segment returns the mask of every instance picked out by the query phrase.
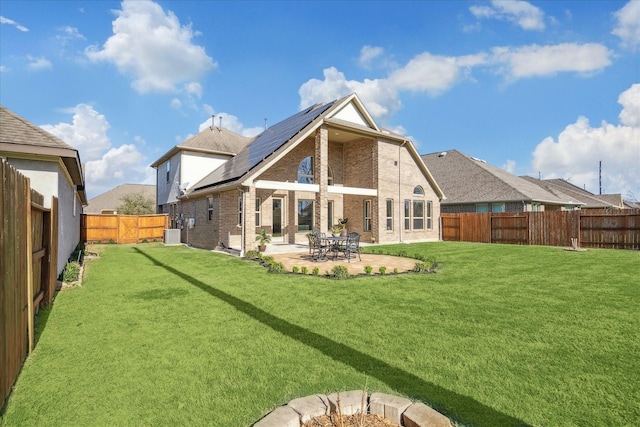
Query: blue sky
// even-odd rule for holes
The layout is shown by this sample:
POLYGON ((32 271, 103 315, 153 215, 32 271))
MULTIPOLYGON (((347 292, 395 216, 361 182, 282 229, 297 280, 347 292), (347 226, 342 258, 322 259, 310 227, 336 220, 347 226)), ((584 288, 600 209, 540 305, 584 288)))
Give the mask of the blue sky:
POLYGON ((221 2, 189 1, 0 1, 0 104, 78 148, 84 165, 89 198, 123 183, 155 183, 155 172, 147 165, 209 123, 212 114, 222 118, 222 126, 251 137, 262 130, 265 122, 273 124, 310 105, 356 92, 378 124, 410 137, 421 154, 456 149, 517 174, 564 179, 598 194, 598 161, 602 161, 602 191, 621 194, 626 198, 640 200, 640 1, 385 1, 221 2))

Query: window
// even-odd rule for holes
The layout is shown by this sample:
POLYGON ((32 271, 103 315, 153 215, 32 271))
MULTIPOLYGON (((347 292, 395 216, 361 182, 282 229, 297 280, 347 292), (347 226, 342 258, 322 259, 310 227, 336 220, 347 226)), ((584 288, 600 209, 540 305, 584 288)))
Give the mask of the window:
POLYGON ((210 197, 207 199, 208 201, 207 215, 208 221, 212 221, 213 217, 213 197, 210 197))
POLYGON ((410 200, 405 200, 404 203, 404 229, 406 230, 410 230, 410 226, 411 208, 410 200))
POLYGON ((299 166, 298 171, 298 175, 297 182, 307 184, 313 184, 314 178, 313 157, 309 156, 302 160, 299 166))
POLYGON ((419 186, 414 187, 413 195, 424 195, 424 191, 422 187, 418 185, 419 186))
POLYGON ((364 231, 366 232, 371 231, 371 202, 370 200, 366 200, 365 199, 363 208, 364 222, 364 231))
POLYGON ((297 213, 298 217, 298 231, 309 231, 313 230, 314 208, 314 200, 298 200, 298 209, 297 213))
POLYGON ((503 203, 501 204, 492 204, 491 209, 492 207, 492 212, 496 213, 500 213, 505 212, 505 204, 503 203))
POLYGON ((331 199, 329 202, 328 200, 328 205, 327 216, 329 229, 331 229, 333 227, 334 221, 333 223, 334 213, 333 215, 334 209, 334 203, 331 199))
POLYGON ((243 221, 242 222, 243 214, 243 203, 242 196, 238 198, 238 225, 242 225, 243 221))
POLYGON ((393 200, 391 199, 387 199, 386 202, 386 230, 389 231, 393 231, 393 200))
POLYGON ((424 201, 420 200, 413 200, 413 230, 420 230, 424 229, 424 201))
POLYGON ((170 181, 170 161, 167 161, 166 166, 166 182, 169 183, 170 181))
POLYGON ((256 197, 255 201, 256 205, 255 206, 255 226, 257 227, 261 226, 261 199, 256 197))
POLYGON ((327 167, 328 182, 327 185, 333 185, 334 183, 332 169, 329 167, 327 167))
POLYGON ((433 228, 432 213, 432 201, 427 201, 427 210, 426 215, 427 225, 427 229, 431 229, 433 228))
POLYGON ((489 212, 488 204, 484 203, 485 204, 477 204, 476 207, 476 212, 479 213, 485 213, 489 212))

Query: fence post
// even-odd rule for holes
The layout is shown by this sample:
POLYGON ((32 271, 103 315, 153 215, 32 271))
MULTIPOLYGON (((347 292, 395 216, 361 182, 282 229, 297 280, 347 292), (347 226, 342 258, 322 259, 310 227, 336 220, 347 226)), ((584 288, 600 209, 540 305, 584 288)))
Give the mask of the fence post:
POLYGON ((33 294, 33 274, 32 231, 32 219, 30 183, 30 179, 27 177, 27 184, 25 189, 26 209, 26 242, 27 248, 26 252, 27 282, 27 293, 28 315, 27 323, 28 327, 28 353, 31 354, 33 350, 34 340, 34 317, 33 294))

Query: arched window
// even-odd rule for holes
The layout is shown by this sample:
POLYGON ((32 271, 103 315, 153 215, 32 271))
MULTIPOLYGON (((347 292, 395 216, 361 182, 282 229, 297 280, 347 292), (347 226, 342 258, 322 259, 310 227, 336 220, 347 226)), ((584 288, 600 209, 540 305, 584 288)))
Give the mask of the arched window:
POLYGON ((424 191, 422 187, 419 185, 418 185, 414 187, 413 194, 415 195, 419 195, 423 196, 424 195, 424 191))
POLYGON ((298 169, 298 173, 297 182, 307 184, 313 184, 314 178, 313 157, 310 156, 303 159, 300 164, 298 169))

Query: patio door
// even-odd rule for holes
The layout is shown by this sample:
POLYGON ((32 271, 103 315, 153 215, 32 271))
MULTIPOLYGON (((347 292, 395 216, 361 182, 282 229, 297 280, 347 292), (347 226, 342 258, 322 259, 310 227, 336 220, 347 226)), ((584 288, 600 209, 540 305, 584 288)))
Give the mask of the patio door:
POLYGON ((281 242, 283 241, 282 226, 283 228, 283 210, 284 200, 281 198, 275 198, 275 196, 272 200, 272 232, 273 240, 281 242))

